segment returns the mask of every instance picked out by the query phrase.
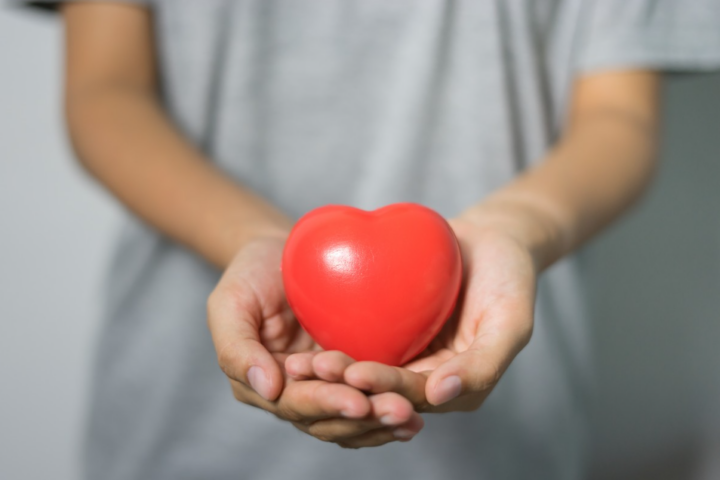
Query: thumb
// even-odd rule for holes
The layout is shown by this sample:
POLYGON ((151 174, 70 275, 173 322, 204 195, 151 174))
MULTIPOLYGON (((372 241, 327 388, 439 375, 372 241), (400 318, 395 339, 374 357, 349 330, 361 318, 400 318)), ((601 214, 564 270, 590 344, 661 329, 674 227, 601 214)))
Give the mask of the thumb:
POLYGON ((230 378, 247 385, 268 401, 273 401, 279 397, 283 387, 283 377, 281 369, 274 357, 262 344, 260 338, 259 327, 261 320, 255 318, 250 311, 232 301, 225 301, 221 298, 212 296, 208 302, 208 325, 218 357, 218 362, 223 372, 230 378))
POLYGON ((530 335, 509 331, 497 333, 486 333, 478 336, 468 349, 453 357, 438 367, 429 377, 426 386, 426 396, 429 403, 436 406, 443 404, 462 395, 475 394, 484 399, 499 381, 504 372, 515 357, 529 341, 530 335))

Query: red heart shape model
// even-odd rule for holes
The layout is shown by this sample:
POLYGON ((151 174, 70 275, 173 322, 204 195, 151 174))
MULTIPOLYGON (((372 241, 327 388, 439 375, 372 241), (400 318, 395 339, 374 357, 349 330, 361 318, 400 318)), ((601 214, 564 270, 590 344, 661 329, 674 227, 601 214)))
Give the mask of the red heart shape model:
POLYGON ((287 299, 299 322, 318 344, 326 350, 341 350, 358 361, 370 360, 392 365, 403 365, 426 348, 453 311, 460 287, 462 274, 461 256, 456 237, 445 219, 431 209, 413 203, 398 203, 369 212, 346 206, 325 206, 309 212, 296 223, 287 240, 282 259, 282 273, 287 299))

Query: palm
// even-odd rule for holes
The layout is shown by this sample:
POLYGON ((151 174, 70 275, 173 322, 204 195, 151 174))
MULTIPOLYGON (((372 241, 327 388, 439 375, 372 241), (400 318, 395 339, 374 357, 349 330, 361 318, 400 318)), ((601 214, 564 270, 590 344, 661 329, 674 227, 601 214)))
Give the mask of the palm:
POLYGON ((477 233, 470 226, 454 219, 451 223, 460 243, 464 265, 464 277, 456 309, 441 331, 421 355, 405 366, 412 371, 432 371, 454 356, 465 351, 484 336, 491 337, 497 332, 509 328, 532 328, 532 315, 518 315, 518 312, 531 312, 534 301, 535 275, 529 254, 506 239, 477 233), (528 325, 518 325, 518 318, 523 318, 528 325))
POLYGON ((283 357, 288 354, 313 350, 318 348, 312 339, 298 323, 286 300, 280 269, 283 246, 283 242, 276 240, 268 240, 249 245, 232 264, 232 277, 239 300, 248 306, 260 334, 261 344, 277 357, 283 357))

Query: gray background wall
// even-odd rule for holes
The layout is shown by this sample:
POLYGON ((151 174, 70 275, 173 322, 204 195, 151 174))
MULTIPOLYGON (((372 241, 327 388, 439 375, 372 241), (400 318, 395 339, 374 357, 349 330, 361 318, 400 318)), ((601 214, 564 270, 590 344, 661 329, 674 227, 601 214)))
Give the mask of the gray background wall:
MULTIPOLYGON (((655 187, 642 205, 589 248, 587 254, 592 276, 600 388, 594 406, 596 430, 593 466, 594 478, 707 480, 720 478, 720 300, 720 75, 669 79, 666 90, 667 114, 663 151, 664 165, 655 187)), ((121 209, 80 171, 73 161, 63 132, 60 102, 61 30, 53 19, 0 9, 0 479, 47 479, 68 480, 78 478, 77 456, 86 402, 88 368, 101 302, 100 287, 121 209)))
POLYGON ((662 168, 653 189, 638 208, 588 248, 592 287, 600 387, 596 401, 596 478, 671 479, 720 479, 720 455, 720 75, 674 76, 666 81, 662 168))

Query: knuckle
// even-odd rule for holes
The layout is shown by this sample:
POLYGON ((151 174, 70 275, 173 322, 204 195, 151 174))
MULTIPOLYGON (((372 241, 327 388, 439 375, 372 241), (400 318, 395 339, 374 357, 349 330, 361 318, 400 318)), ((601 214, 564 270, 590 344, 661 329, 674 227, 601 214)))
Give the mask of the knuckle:
POLYGON ((206 304, 206 326, 212 333, 214 322, 214 315, 215 309, 214 305, 213 294, 208 297, 206 304))
POLYGON ((206 303, 206 307, 208 319, 208 323, 211 323, 216 316, 219 320, 221 316, 234 315, 246 311, 253 302, 253 292, 251 288, 243 284, 224 285, 222 279, 219 285, 209 294, 206 303))
POLYGON ((302 419, 297 413, 297 412, 284 402, 280 402, 277 406, 276 410, 275 415, 284 420, 301 423, 302 419))
POLYGON ((477 392, 492 389, 499 382, 503 372, 502 366, 497 359, 492 358, 488 358, 477 352, 470 362, 471 368, 471 372, 467 372, 468 376, 470 390, 477 392))
POLYGON ((436 407, 425 400, 422 401, 414 405, 414 410, 418 413, 424 413, 432 411, 432 409, 436 407))
POLYGON ((339 442, 336 442, 337 445, 344 449, 347 449, 358 450, 360 447, 356 445, 351 444, 347 442, 341 442, 343 441, 339 442))
POLYGON ((334 439, 332 436, 326 434, 322 434, 312 433, 311 429, 310 434, 317 439, 323 442, 329 443, 333 443, 334 439))
POLYGON ((217 361, 220 368, 226 376, 231 378, 235 378, 235 370, 234 366, 237 360, 237 356, 233 349, 228 345, 227 345, 218 351, 217 361))
POLYGON ((346 437, 346 435, 341 435, 339 431, 331 425, 324 424, 323 422, 315 422, 308 426, 308 433, 318 439, 324 442, 331 442, 336 443, 346 437))
POLYGON ((246 398, 243 392, 238 387, 234 387, 232 388, 233 396, 237 402, 247 403, 246 402, 246 398))
POLYGON ((532 322, 523 327, 518 334, 518 342, 521 349, 525 348, 529 343, 531 339, 533 332, 534 327, 532 322))
POLYGON ((331 432, 331 428, 321 422, 312 422, 314 423, 304 425, 304 431, 308 434, 323 442, 330 443, 336 443, 340 439, 331 432))
POLYGON ((239 382, 231 382, 231 388, 233 396, 235 400, 241 403, 254 407, 258 407, 257 403, 253 399, 252 395, 248 395, 247 388, 239 382))
POLYGON ((210 322, 213 315, 219 308, 220 298, 219 290, 217 287, 208 297, 206 303, 206 307, 208 319, 208 322, 210 322))
POLYGON ((481 383, 483 389, 493 388, 499 382, 502 375, 502 369, 497 363, 493 362, 488 362, 486 361, 480 377, 481 383))
POLYGON ((307 425, 297 422, 290 422, 297 430, 305 434, 310 435, 309 431, 308 430, 307 425))
POLYGON ((317 422, 309 425, 308 428, 308 433, 317 438, 324 441, 328 441, 328 437, 326 434, 326 430, 317 422))
POLYGON ((217 289, 214 289, 209 295, 206 302, 206 308, 209 314, 213 311, 214 311, 216 302, 217 289))

